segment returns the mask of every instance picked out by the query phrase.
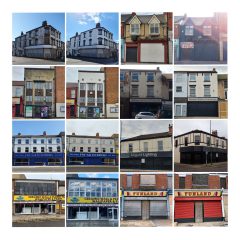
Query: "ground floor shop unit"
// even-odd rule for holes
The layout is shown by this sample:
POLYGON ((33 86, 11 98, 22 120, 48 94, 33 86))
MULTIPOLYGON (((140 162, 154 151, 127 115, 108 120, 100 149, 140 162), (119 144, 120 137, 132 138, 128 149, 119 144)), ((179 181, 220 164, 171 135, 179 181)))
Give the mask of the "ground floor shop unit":
POLYGON ((96 119, 105 117, 105 111, 102 103, 101 103, 97 105, 87 106, 86 105, 78 106, 78 117, 84 119, 89 118, 93 119, 92 118, 96 119))
POLYGON ((180 150, 180 163, 187 164, 202 164, 211 163, 226 162, 227 160, 227 150, 218 148, 201 146, 191 146, 187 147, 181 147, 180 150))
POLYGON ((117 154, 111 153, 93 153, 69 152, 67 155, 67 165, 110 165, 114 166, 118 164, 117 158, 117 154))
POLYGON ((111 205, 101 204, 68 204, 67 207, 67 220, 110 220, 108 221, 114 220, 118 221, 118 205, 116 204, 111 205))
POLYGON ((172 152, 170 151, 166 151, 164 152, 151 152, 143 153, 145 152, 135 153, 122 153, 120 163, 121 169, 131 169, 152 170, 172 170, 172 152))
POLYGON ((26 105, 25 108, 25 112, 24 114, 26 118, 51 118, 55 117, 55 109, 52 104, 49 104, 45 105, 26 105))
POLYGON ((24 115, 24 105, 22 97, 18 98, 16 97, 12 99, 12 117, 23 117, 24 115))
POLYGON ((121 200, 122 200, 122 204, 121 205, 123 208, 122 214, 124 219, 137 219, 141 220, 156 219, 168 219, 170 215, 170 211, 169 200, 167 191, 124 191, 124 193, 121 200))
POLYGON ((175 198, 174 221, 181 223, 192 222, 196 222, 196 223, 216 221, 224 221, 224 205, 221 191, 211 191, 213 190, 205 191, 199 190, 181 191, 175 190, 175 198))
POLYGON ((77 117, 77 106, 76 99, 67 99, 66 102, 67 106, 66 104, 67 111, 66 112, 67 118, 73 118, 77 117))
POLYGON ((64 166, 65 163, 64 158, 64 153, 13 153, 13 166, 64 166))

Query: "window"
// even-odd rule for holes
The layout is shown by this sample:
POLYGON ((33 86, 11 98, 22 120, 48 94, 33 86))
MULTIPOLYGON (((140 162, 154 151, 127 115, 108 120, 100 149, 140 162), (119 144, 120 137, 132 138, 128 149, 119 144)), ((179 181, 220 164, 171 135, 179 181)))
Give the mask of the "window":
POLYGON ((127 175, 127 188, 131 188, 132 186, 132 175, 127 175))
MULTIPOLYGON (((80 83, 80 90, 86 90, 86 84, 83 83, 80 83)), ((76 94, 74 93, 74 94, 76 94)), ((75 92, 75 91, 74 91, 75 92)))
POLYGON ((110 147, 110 153, 113 153, 114 152, 112 147, 111 149, 110 147))
POLYGON ((89 39, 89 44, 91 47, 92 43, 92 39, 89 39))
POLYGON ((195 82, 196 80, 196 74, 189 74, 189 81, 195 82))
POLYGON ((48 144, 52 144, 52 139, 50 137, 48 140, 48 144))
POLYGON ((182 92, 182 86, 176 86, 176 92, 182 92))
POLYGON ((41 151, 42 153, 45 152, 45 148, 43 147, 41 147, 41 151))
POLYGON ((52 152, 52 147, 48 147, 48 152, 52 152))
POLYGON ((226 178, 227 177, 220 177, 220 188, 223 189, 221 188, 226 189, 227 189, 226 178))
POLYGON ((158 151, 163 151, 163 141, 161 140, 159 141, 158 142, 158 151))
POLYGON ((226 147, 225 146, 225 142, 223 140, 222 142, 222 148, 226 147))
POLYGON ((207 146, 210 146, 211 144, 210 138, 211 137, 207 136, 207 146))
POLYGON ((136 35, 140 34, 140 24, 131 24, 130 27, 131 35, 136 35))
POLYGON ((95 91, 95 84, 93 83, 88 83, 88 90, 91 91, 95 91))
POLYGON ((21 147, 17 147, 17 152, 20 153, 21 151, 21 147))
POLYGON ((208 188, 208 174, 192 174, 192 188, 195 189, 201 189, 208 188))
POLYGON ((43 140, 45 139, 41 139, 41 144, 44 144, 45 141, 43 140))
POLYGON ((193 26, 185 26, 185 35, 188 36, 193 36, 194 34, 194 30, 193 26))
POLYGON ((60 144, 61 140, 60 138, 57 138, 56 141, 57 144, 60 144))
POLYGON ((71 90, 71 98, 75 98, 76 94, 75 96, 75 90, 71 90))
POLYGON ((37 144, 37 139, 33 139, 33 143, 36 144, 37 144))
POLYGON ((136 72, 132 72, 131 77, 132 81, 134 82, 138 82, 139 80, 139 74, 136 72))
POLYGON ((203 26, 203 35, 206 36, 211 36, 212 34, 212 30, 211 26, 203 26))
POLYGON ((30 81, 26 82, 26 88, 28 89, 32 89, 32 82, 28 82, 30 81))
POLYGON ((89 31, 89 37, 92 37, 92 31, 89 31))
POLYGON ((36 153, 37 152, 37 148, 35 147, 33 147, 33 152, 36 153))
POLYGON ((26 139, 25 142, 27 144, 29 144, 29 139, 26 139))
POLYGON ((189 86, 190 90, 190 94, 189 92, 190 96, 191 97, 196 97, 196 86, 194 85, 195 86, 191 85, 189 86))
POLYGON ((200 145, 200 135, 195 135, 194 137, 195 141, 195 145, 200 145))
POLYGON ((154 85, 147 85, 147 97, 154 97, 154 85))
POLYGON ((143 186, 154 186, 156 183, 155 175, 143 174, 141 175, 140 176, 140 185, 143 186))
POLYGON ((22 94, 21 88, 17 87, 15 90, 15 95, 16 97, 20 97, 22 94))
POLYGON ((143 145, 144 143, 144 152, 148 152, 148 142, 144 142, 143 145))
POLYGON ((98 45, 103 45, 102 42, 102 38, 98 38, 98 45))
POLYGON ((95 150, 95 152, 98 152, 98 147, 96 147, 95 150))
POLYGON ((91 152, 91 147, 88 147, 88 152, 91 152))
POLYGON ((57 152, 61 152, 61 147, 59 146, 57 146, 57 152))
POLYGON ((98 29, 98 35, 102 35, 102 29, 98 29))
POLYGON ((204 85, 204 97, 211 97, 210 89, 210 85, 204 85))
POLYGON ((105 153, 106 152, 106 148, 102 148, 102 152, 105 153))
POLYGON ((88 139, 88 144, 91 144, 91 139, 88 139))
POLYGON ((133 144, 129 144, 128 147, 128 151, 129 153, 133 152, 133 144))
POLYGON ((218 138, 216 141, 216 147, 218 147, 219 143, 218 138))
POLYGON ((179 179, 179 188, 181 189, 185 189, 185 177, 184 176, 180 176, 179 179))
POLYGON ((178 140, 175 140, 175 147, 178 147, 178 140))
POLYGON ((148 74, 147 72, 147 81, 149 82, 153 82, 154 80, 154 73, 149 72, 148 74))
POLYGON ((138 97, 138 85, 132 85, 132 96, 134 97, 138 97))
POLYGON ((83 40, 83 46, 86 46, 86 40, 83 40))
POLYGON ((97 91, 103 91, 103 84, 102 83, 98 83, 97 86, 97 91))
POLYGON ((150 34, 159 34, 159 23, 151 23, 150 26, 150 34))
POLYGON ((84 32, 83 34, 83 38, 86 38, 86 33, 84 32))
POLYGON ((121 72, 120 75, 120 81, 124 81, 125 79, 125 74, 121 72))
POLYGON ((204 73, 204 82, 210 82, 210 74, 208 73, 204 73))
POLYGON ((184 145, 187 146, 188 146, 188 137, 185 137, 184 140, 184 145))
POLYGON ((83 152, 83 147, 80 147, 80 152, 83 152))
POLYGON ((21 139, 18 139, 17 142, 19 144, 21 144, 21 139))

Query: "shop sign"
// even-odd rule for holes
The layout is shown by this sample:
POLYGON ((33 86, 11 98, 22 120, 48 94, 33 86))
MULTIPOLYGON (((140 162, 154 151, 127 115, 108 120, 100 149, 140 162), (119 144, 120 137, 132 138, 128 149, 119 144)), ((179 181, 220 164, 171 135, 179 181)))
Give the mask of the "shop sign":
POLYGON ((127 153, 123 153, 121 154, 121 158, 140 158, 144 159, 144 158, 161 157, 170 157, 172 153, 169 151, 165 151, 163 152, 139 152, 133 153, 135 152, 127 153))
POLYGON ((221 191, 175 191, 175 197, 221 197, 222 193, 221 191))
POLYGON ((68 153, 68 157, 90 157, 90 158, 92 157, 97 158, 95 157, 108 158, 116 158, 116 154, 114 153, 84 153, 76 152, 78 153, 72 152, 70 153, 68 153))
POLYGON ((26 106, 25 111, 25 117, 32 117, 33 115, 32 111, 33 113, 33 107, 31 106, 26 106))
POLYGON ((66 101, 68 105, 74 105, 75 104, 75 100, 73 99, 67 99, 66 101))
POLYGON ((192 42, 181 42, 180 44, 181 48, 189 49, 189 48, 193 49, 194 47, 194 43, 192 42))
POLYGON ((14 195, 14 201, 21 201, 19 202, 30 201, 32 202, 37 201, 35 202, 44 201, 64 201, 65 199, 65 197, 64 196, 50 195, 14 195))
POLYGON ((167 191, 124 191, 124 196, 141 197, 155 197, 153 196, 159 197, 159 196, 163 197, 167 196, 167 191))
POLYGON ((68 197, 67 199, 67 203, 84 203, 88 204, 87 203, 91 204, 98 203, 112 203, 117 204, 118 202, 118 198, 113 198, 109 197, 103 198, 96 198, 92 197, 94 198, 82 197, 68 197))

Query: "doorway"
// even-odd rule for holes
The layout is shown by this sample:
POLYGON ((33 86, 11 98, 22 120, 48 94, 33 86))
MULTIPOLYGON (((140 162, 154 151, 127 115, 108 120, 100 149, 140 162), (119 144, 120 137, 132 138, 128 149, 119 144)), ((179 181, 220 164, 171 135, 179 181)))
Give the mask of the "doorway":
POLYGON ((198 223, 202 223, 203 221, 203 202, 201 201, 196 201, 194 206, 195 208, 195 222, 198 223))
POLYGON ((150 213, 150 206, 149 201, 142 201, 142 220, 148 220, 150 216, 149 211, 150 213))

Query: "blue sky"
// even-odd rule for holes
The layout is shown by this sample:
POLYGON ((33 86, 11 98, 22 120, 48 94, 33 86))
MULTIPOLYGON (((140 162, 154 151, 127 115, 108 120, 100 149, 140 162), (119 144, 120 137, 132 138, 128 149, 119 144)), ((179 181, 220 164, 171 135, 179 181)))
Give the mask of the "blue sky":
POLYGON ((65 42, 65 14, 63 13, 13 13, 12 18, 12 38, 14 41, 16 36, 17 37, 21 35, 21 31, 25 32, 24 33, 25 35, 26 31, 28 31, 41 26, 43 21, 45 21, 45 20, 56 29, 60 31, 61 33, 61 40, 65 42))
POLYGON ((92 13, 67 13, 67 39, 68 41, 71 37, 75 36, 76 32, 82 32, 96 27, 96 23, 100 22, 101 26, 106 28, 108 30, 113 33, 113 36, 114 40, 118 42, 119 34, 119 20, 118 13, 94 13, 90 12, 92 13))
POLYGON ((78 174, 79 177, 90 178, 118 178, 118 174, 107 174, 101 173, 103 174, 99 173, 88 173, 84 174, 78 174))
POLYGON ((25 173, 27 174, 23 174, 25 175, 27 179, 34 179, 49 180, 49 179, 52 180, 65 180, 65 174, 58 174, 60 173, 54 174, 44 174, 40 173, 39 175, 39 173, 35 174, 29 173, 25 173))
POLYGON ((29 134, 38 135, 42 134, 44 130, 45 131, 49 134, 54 134, 52 135, 58 134, 62 131, 65 131, 65 124, 63 120, 48 121, 44 120, 36 121, 26 120, 24 121, 13 121, 12 127, 13 133, 13 135, 20 133, 23 135, 29 134))

